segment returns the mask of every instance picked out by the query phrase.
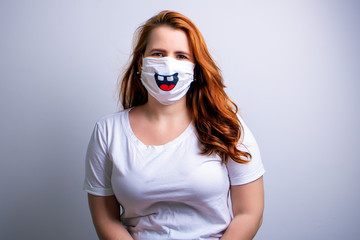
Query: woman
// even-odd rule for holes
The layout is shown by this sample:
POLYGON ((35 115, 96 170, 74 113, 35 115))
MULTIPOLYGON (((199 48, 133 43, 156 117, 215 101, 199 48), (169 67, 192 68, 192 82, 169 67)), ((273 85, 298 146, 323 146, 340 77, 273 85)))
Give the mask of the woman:
POLYGON ((88 193, 89 204, 94 225, 100 239, 236 239, 252 239, 261 225, 263 209, 263 182, 262 177, 264 170, 255 139, 240 117, 236 113, 238 107, 227 97, 219 70, 212 60, 200 32, 188 18, 176 12, 164 11, 149 19, 139 30, 131 62, 123 77, 120 89, 120 98, 125 110, 105 117, 97 122, 89 144, 86 160, 86 176, 84 188, 88 193), (231 197, 233 218, 228 205, 229 192, 231 197))

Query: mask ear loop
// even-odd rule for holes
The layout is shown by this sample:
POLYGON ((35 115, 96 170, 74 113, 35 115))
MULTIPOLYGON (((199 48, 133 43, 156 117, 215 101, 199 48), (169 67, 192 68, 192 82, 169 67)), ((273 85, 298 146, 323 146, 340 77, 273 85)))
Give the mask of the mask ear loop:
POLYGON ((194 66, 194 71, 193 80, 196 81, 197 81, 197 77, 201 74, 200 71, 201 73, 201 68, 196 62, 195 68, 194 66))

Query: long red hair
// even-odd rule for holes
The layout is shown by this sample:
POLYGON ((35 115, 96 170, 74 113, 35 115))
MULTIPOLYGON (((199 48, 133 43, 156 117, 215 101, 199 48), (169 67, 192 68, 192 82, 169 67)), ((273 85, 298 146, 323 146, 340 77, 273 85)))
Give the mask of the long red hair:
POLYGON ((136 37, 134 43, 134 48, 130 63, 125 72, 121 80, 119 95, 119 100, 125 109, 144 104, 147 102, 147 91, 141 83, 139 74, 140 70, 139 63, 145 51, 150 32, 155 28, 161 25, 167 25, 177 29, 181 29, 186 33, 194 55, 195 65, 194 73, 195 79, 190 88, 186 96, 187 100, 187 106, 193 114, 193 121, 197 131, 199 140, 202 145, 202 154, 210 154, 217 153, 225 164, 229 157, 239 163, 247 163, 251 158, 250 153, 238 150, 238 145, 242 142, 243 132, 243 128, 236 114, 238 109, 235 103, 231 101, 225 92, 223 80, 219 69, 214 62, 210 55, 204 40, 200 32, 193 22, 181 14, 171 11, 163 11, 151 18, 143 25, 138 28, 136 37))

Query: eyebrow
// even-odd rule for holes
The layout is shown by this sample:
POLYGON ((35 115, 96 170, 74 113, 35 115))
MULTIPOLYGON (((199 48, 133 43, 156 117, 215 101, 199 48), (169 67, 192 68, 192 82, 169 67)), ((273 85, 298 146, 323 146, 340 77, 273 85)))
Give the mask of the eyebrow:
POLYGON ((157 48, 153 49, 151 49, 150 52, 158 52, 156 51, 161 52, 167 52, 163 49, 157 48))
POLYGON ((180 54, 189 55, 190 57, 190 53, 182 51, 177 51, 174 53, 180 54))

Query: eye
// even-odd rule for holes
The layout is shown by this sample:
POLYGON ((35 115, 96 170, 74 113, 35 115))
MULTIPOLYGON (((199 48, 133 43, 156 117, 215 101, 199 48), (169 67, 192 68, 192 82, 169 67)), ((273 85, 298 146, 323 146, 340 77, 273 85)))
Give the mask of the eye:
POLYGON ((185 60, 189 59, 188 58, 187 56, 181 54, 177 56, 177 58, 185 60))
POLYGON ((151 56, 158 57, 163 57, 163 54, 159 52, 155 52, 151 54, 151 56))

